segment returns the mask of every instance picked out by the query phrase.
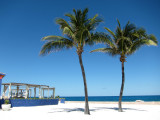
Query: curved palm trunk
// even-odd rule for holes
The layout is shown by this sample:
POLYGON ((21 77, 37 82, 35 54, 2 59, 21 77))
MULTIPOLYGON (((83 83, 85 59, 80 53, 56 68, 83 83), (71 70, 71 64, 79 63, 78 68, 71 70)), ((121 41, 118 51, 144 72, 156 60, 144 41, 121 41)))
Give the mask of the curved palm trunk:
POLYGON ((79 62, 81 67, 83 78, 84 83, 85 97, 85 109, 84 114, 86 114, 90 115, 89 106, 88 101, 88 97, 87 84, 85 74, 85 72, 82 60, 82 54, 78 54, 79 58, 79 62))
POLYGON ((119 100, 119 112, 122 112, 122 105, 121 104, 123 92, 125 79, 124 66, 124 62, 122 60, 122 81, 120 93, 119 100))

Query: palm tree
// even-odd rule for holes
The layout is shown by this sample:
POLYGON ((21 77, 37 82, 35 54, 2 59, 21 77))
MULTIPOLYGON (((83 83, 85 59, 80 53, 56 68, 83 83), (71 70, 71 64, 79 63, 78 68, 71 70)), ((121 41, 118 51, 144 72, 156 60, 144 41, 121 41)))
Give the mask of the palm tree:
POLYGON ((83 78, 85 95, 85 108, 84 113, 86 114, 90 114, 89 108, 88 99, 87 85, 85 72, 82 60, 83 47, 87 44, 90 45, 92 45, 94 41, 92 39, 93 35, 94 36, 93 32, 98 24, 103 20, 99 18, 98 17, 97 13, 93 18, 87 18, 88 8, 87 8, 82 11, 73 9, 73 14, 68 13, 64 15, 68 17, 69 17, 70 21, 69 23, 65 20, 61 18, 56 19, 56 23, 60 25, 60 28, 65 36, 66 37, 60 36, 56 36, 54 35, 43 37, 42 41, 47 41, 43 46, 41 50, 40 55, 45 55, 58 50, 67 49, 75 47, 79 58, 79 61, 81 68, 83 78))
POLYGON ((126 56, 131 55, 141 47, 145 45, 152 45, 156 46, 158 43, 155 36, 151 34, 152 35, 147 35, 145 29, 141 28, 137 28, 134 24, 130 24, 130 22, 127 23, 124 28, 121 28, 120 22, 117 20, 118 21, 118 25, 116 29, 115 33, 110 30, 110 29, 105 27, 105 28, 109 33, 110 34, 104 33, 96 33, 99 34, 99 39, 102 39, 107 45, 107 47, 106 48, 102 48, 96 49, 90 52, 101 52, 108 53, 108 54, 113 56, 118 55, 120 55, 120 61, 122 65, 122 81, 119 98, 119 111, 122 112, 122 106, 121 104, 123 92, 125 79, 124 66, 124 62, 126 62, 126 56))

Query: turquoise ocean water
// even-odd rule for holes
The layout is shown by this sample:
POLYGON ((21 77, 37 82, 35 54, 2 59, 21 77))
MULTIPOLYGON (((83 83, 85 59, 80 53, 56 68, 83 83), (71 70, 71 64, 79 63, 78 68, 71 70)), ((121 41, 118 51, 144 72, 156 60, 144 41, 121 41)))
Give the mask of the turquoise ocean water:
MULTIPOLYGON (((148 102, 153 101, 160 101, 160 95, 145 95, 143 96, 123 96, 122 101, 125 102, 133 102, 137 100, 142 100, 147 102, 148 100, 148 102)), ((110 102, 114 101, 115 102, 119 100, 119 96, 90 96, 88 97, 89 101, 106 101, 110 102)), ((64 97, 66 101, 84 101, 85 99, 85 97, 83 96, 71 97, 73 96, 67 96, 65 97, 64 95, 63 99, 64 97)))

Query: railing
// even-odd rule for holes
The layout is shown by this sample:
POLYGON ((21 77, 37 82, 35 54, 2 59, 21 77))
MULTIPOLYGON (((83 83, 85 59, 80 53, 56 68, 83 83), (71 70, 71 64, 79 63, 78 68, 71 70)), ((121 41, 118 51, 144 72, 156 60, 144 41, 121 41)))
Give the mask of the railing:
MULTIPOLYGON (((15 107, 28 106, 34 106, 49 105, 58 105, 58 99, 9 99, 11 106, 11 107, 15 107)), ((0 99, 0 106, 1 108, 1 104, 5 103, 4 102, 3 98, 1 101, 0 99)))
POLYGON ((4 99, 0 99, 0 107, 1 109, 1 105, 4 104, 4 99))

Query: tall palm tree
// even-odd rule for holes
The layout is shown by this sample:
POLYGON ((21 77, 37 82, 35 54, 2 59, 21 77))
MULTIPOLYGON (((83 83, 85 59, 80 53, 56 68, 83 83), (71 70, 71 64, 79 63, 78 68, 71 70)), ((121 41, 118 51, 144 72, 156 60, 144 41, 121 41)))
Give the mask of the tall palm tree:
POLYGON ((130 22, 127 23, 124 28, 121 28, 120 22, 117 20, 118 21, 118 25, 116 29, 115 33, 108 28, 105 27, 105 28, 109 33, 110 34, 104 33, 96 33, 99 34, 99 39, 102 39, 107 45, 107 47, 106 48, 102 48, 96 49, 90 52, 99 52, 110 53, 108 54, 113 56, 117 55, 120 55, 120 61, 122 65, 122 81, 119 98, 119 111, 122 112, 122 106, 121 104, 123 92, 125 79, 124 66, 124 62, 126 62, 126 56, 131 55, 141 47, 145 45, 152 45, 156 46, 158 43, 155 36, 151 34, 152 35, 147 35, 145 29, 141 28, 137 28, 134 24, 130 24, 130 22))
POLYGON ((98 17, 97 13, 93 18, 87 18, 88 8, 85 8, 83 11, 79 10, 75 11, 77 10, 73 9, 73 14, 68 13, 64 15, 70 18, 70 22, 67 22, 65 19, 59 18, 56 20, 56 23, 60 25, 60 28, 65 36, 57 36, 53 35, 44 37, 43 38, 42 40, 47 42, 43 45, 43 46, 40 53, 41 55, 45 55, 58 50, 67 49, 75 47, 79 58, 79 61, 81 68, 83 78, 85 95, 85 108, 84 113, 86 114, 90 114, 89 108, 88 99, 87 85, 85 72, 82 60, 82 58, 83 48, 86 44, 91 45, 95 42, 92 39, 93 35, 94 36, 93 32, 98 24, 103 20, 99 18, 98 17))

